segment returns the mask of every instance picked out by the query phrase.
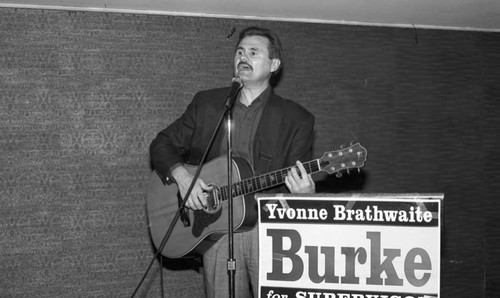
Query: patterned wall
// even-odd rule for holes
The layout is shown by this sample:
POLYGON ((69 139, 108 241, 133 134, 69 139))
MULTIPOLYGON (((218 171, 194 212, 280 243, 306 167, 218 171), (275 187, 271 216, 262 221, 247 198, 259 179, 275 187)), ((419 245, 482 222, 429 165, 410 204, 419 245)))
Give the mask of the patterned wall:
MULTIPOLYGON (((332 147, 358 140, 368 149, 368 161, 361 173, 334 177, 318 177, 318 189, 325 192, 353 191, 364 192, 445 192, 445 226, 443 232, 443 297, 479 297, 498 286, 491 282, 500 278, 491 265, 498 262, 499 223, 494 222, 498 209, 498 157, 494 154, 498 145, 499 123, 497 119, 500 69, 500 39, 498 34, 473 32, 403 29, 204 18, 18 9, 0 9, 0 297, 122 297, 131 295, 152 258, 144 208, 145 193, 150 173, 148 145, 157 132, 178 117, 197 90, 228 85, 231 77, 231 62, 236 35, 230 36, 232 27, 238 30, 248 25, 261 25, 272 28, 282 36, 285 47, 285 73, 277 93, 297 100, 315 114, 317 120, 315 150, 317 157, 332 147)), ((161 269, 156 262, 139 292, 140 297, 160 297, 162 278, 166 297, 203 297, 203 275, 194 267, 187 270, 161 269)))

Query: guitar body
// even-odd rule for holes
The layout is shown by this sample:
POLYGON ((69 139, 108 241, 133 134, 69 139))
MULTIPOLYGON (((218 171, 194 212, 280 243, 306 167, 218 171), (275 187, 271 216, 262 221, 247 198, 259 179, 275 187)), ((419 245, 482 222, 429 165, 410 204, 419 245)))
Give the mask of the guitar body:
MULTIPOLYGON (((213 188, 205 192, 208 203, 207 209, 193 211, 186 208, 182 209, 180 217, 176 222, 168 241, 161 251, 162 255, 168 258, 179 258, 203 254, 207 250, 228 231, 228 202, 232 197, 233 207, 233 226, 235 233, 249 230, 256 224, 258 216, 257 209, 257 203, 253 195, 254 193, 283 184, 291 167, 277 170, 254 177, 251 167, 244 159, 234 158, 232 162, 232 196, 229 195, 226 157, 218 157, 204 165, 200 173, 200 178, 213 188)), ((158 250, 162 245, 163 239, 178 211, 182 201, 175 183, 164 185, 158 175, 153 171, 147 195, 146 204, 149 229, 153 243, 158 250)), ((363 166, 366 160, 367 150, 358 143, 340 150, 327 152, 321 158, 302 163, 307 174, 323 171, 330 174, 363 166)), ((188 172, 194 175, 198 167, 186 165, 188 172)))
MULTIPOLYGON (((194 256, 202 254, 224 235, 228 233, 228 201, 220 200, 220 206, 215 210, 192 210, 184 208, 182 216, 176 223, 171 235, 161 253, 168 258, 178 258, 194 256)), ((169 227, 177 212, 182 201, 176 183, 164 185, 159 176, 154 171, 151 177, 146 200, 146 205, 149 229, 154 246, 159 247, 169 227)), ((249 194, 233 198, 233 225, 235 232, 250 230, 257 222, 257 204, 253 195, 249 194)), ((227 185, 228 178, 226 157, 218 157, 204 165, 200 173, 200 178, 207 184, 217 188, 227 185)), ((252 176, 253 172, 249 164, 244 159, 234 158, 232 164, 232 179, 233 183, 252 176)), ((198 167, 186 165, 188 172, 194 175, 198 167)))

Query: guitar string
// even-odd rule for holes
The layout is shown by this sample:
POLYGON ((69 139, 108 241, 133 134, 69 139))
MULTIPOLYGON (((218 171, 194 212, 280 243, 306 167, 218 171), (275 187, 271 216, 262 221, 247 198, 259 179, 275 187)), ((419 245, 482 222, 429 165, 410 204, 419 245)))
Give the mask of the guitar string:
MULTIPOLYGON (((234 197, 235 197, 255 192, 275 186, 283 183, 288 172, 292 168, 299 168, 296 166, 292 166, 287 168, 250 178, 234 183, 232 192, 234 197)), ((316 172, 325 167, 326 166, 320 167, 320 164, 326 165, 330 162, 325 162, 321 163, 321 159, 316 159, 311 161, 303 163, 307 173, 311 173, 316 172)), ((215 197, 214 191, 215 192, 219 193, 223 201, 228 201, 228 186, 226 185, 211 192, 209 196, 215 197)), ((333 155, 332 158, 344 158, 344 155, 333 155)))
MULTIPOLYGON (((283 183, 288 172, 292 168, 298 169, 297 165, 265 174, 264 174, 241 181, 237 182, 233 184, 233 197, 235 197, 254 192, 275 186, 283 183), (249 191, 248 187, 253 188, 249 191), (247 186, 245 191, 245 185, 247 186)), ((319 159, 303 163, 307 173, 311 173, 319 170, 318 163, 319 159)), ((226 201, 228 198, 228 187, 227 185, 220 188, 219 192, 221 195, 222 201, 226 201)))
MULTIPOLYGON (((233 189, 233 197, 235 197, 265 189, 284 183, 284 178, 292 167, 298 169, 297 165, 286 168, 269 173, 250 178, 245 180, 236 182, 233 189), (253 189, 248 192, 248 184, 253 189), (245 190, 245 185, 247 185, 247 190, 245 190), (274 176, 274 179, 270 178, 274 176)), ((327 164, 330 162, 325 162, 321 163, 321 159, 322 158, 303 163, 307 173, 317 172, 321 168, 318 164, 327 164), (314 169, 311 167, 314 166, 314 169)), ((227 185, 222 188, 222 200, 225 201, 228 199, 228 187, 227 185)), ((338 158, 342 159, 347 157, 348 155, 341 154, 339 155, 332 155, 331 158, 334 159, 338 158)), ((350 168, 348 167, 344 167, 338 170, 350 168)))

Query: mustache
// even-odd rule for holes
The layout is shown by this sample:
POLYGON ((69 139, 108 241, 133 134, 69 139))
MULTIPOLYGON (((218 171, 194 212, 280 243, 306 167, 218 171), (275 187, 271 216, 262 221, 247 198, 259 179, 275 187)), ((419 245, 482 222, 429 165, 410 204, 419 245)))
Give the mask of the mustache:
POLYGON ((244 66, 249 67, 247 68, 253 69, 252 66, 247 63, 247 62, 242 61, 238 63, 237 66, 237 67, 244 66))

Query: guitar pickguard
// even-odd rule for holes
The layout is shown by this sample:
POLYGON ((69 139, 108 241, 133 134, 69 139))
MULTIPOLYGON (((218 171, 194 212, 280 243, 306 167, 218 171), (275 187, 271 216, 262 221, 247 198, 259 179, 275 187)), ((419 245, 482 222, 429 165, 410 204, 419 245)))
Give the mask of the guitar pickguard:
POLYGON ((194 223, 193 222, 192 233, 195 238, 196 238, 200 237, 203 233, 204 230, 211 224, 217 221, 220 217, 223 210, 220 207, 217 212, 213 213, 208 213, 202 210, 199 210, 193 211, 194 223))

